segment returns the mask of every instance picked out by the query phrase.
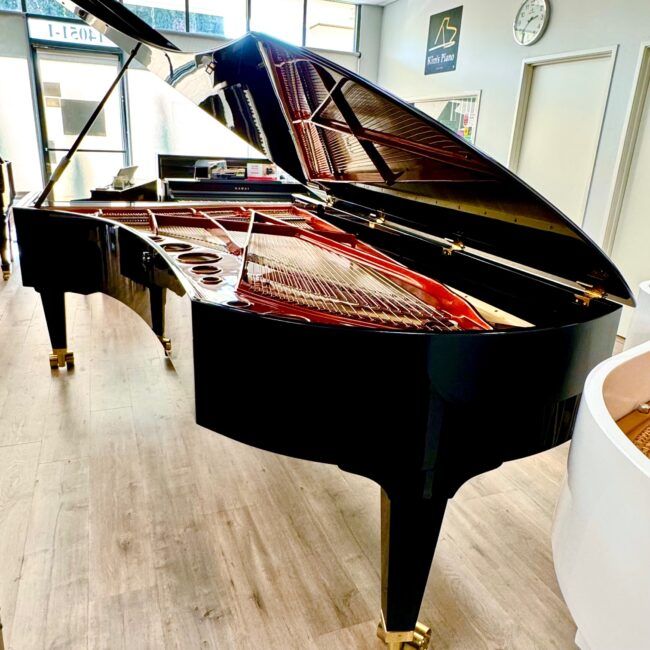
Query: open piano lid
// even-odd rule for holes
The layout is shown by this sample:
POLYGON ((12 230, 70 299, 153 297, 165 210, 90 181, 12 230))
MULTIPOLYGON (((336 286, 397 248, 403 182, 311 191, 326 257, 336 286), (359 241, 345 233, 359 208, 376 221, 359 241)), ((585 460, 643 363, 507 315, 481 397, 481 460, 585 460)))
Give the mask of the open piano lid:
POLYGON ((452 242, 466 254, 480 256, 574 286, 580 285, 624 304, 635 304, 629 286, 606 254, 572 221, 510 171, 419 110, 346 69, 310 51, 258 33, 249 34, 214 51, 182 54, 174 45, 115 0, 59 0, 62 4, 126 50, 141 42, 138 60, 298 180, 321 187, 333 198, 355 205, 396 230, 452 242))

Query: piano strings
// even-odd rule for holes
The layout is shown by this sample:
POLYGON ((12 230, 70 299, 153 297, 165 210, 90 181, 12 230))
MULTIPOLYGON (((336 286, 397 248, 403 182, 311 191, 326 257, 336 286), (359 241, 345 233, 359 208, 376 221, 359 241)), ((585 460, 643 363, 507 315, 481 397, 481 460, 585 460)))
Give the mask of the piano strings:
POLYGON ((431 331, 456 330, 460 329, 457 323, 441 311, 432 307, 375 270, 352 261, 335 252, 320 248, 307 241, 294 237, 254 234, 248 248, 247 265, 244 276, 248 288, 252 291, 266 296, 337 315, 390 326, 431 331))
POLYGON ((176 255, 183 271, 193 281, 215 289, 225 281, 263 313, 271 312, 312 322, 404 330, 436 332, 491 328, 464 300, 438 283, 415 273, 295 205, 241 204, 164 206, 144 209, 107 208, 94 210, 94 214, 129 226, 146 233, 169 254, 176 255), (209 250, 230 254, 240 270, 235 277, 218 269, 220 277, 208 278, 205 269, 194 270, 188 263, 196 255, 207 255, 209 250), (460 304, 464 311, 453 314, 460 304))

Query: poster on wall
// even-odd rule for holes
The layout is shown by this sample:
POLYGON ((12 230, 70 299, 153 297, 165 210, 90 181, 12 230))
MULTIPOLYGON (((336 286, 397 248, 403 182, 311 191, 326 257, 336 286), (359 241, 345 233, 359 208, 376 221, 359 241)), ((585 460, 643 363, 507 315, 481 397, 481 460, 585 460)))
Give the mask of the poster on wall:
POLYGON ((452 9, 430 16, 425 65, 425 75, 435 74, 455 70, 457 62, 463 6, 459 6, 452 9))
POLYGON ((445 126, 470 143, 475 143, 480 97, 480 92, 474 92, 454 96, 414 100, 413 105, 434 118, 445 126))

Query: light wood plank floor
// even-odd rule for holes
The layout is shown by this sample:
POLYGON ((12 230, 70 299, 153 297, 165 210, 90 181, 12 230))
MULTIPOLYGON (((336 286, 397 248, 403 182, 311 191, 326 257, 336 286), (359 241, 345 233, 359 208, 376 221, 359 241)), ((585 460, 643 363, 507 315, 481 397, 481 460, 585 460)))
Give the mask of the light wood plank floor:
MULTIPOLYGON (((69 334, 77 362, 74 372, 49 373, 47 332, 37 294, 22 287, 16 275, 0 288, 0 607, 7 647, 13 650, 78 649, 135 650, 139 649, 378 650, 383 647, 375 638, 379 597, 379 494, 375 484, 332 467, 289 459, 252 449, 196 426, 175 372, 146 326, 125 307, 102 296, 69 297, 69 334)), ((433 648, 574 648, 575 627, 560 594, 553 569, 550 545, 551 519, 566 463, 567 447, 513 463, 468 482, 449 505, 420 618, 433 627, 433 648)), ((254 391, 263 388, 263 377, 250 385, 253 409, 254 391)))

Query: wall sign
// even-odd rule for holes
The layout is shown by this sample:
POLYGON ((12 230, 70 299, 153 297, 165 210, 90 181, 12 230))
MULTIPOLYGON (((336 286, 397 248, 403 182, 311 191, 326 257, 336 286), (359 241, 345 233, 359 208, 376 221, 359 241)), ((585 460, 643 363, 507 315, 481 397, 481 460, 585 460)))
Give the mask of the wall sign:
POLYGON ((116 48, 115 44, 92 27, 79 23, 29 17, 28 20, 29 37, 34 40, 99 47, 116 48))
POLYGON ((425 65, 425 75, 433 74, 455 70, 458 56, 462 14, 463 7, 459 6, 444 12, 433 15, 430 18, 425 65))

